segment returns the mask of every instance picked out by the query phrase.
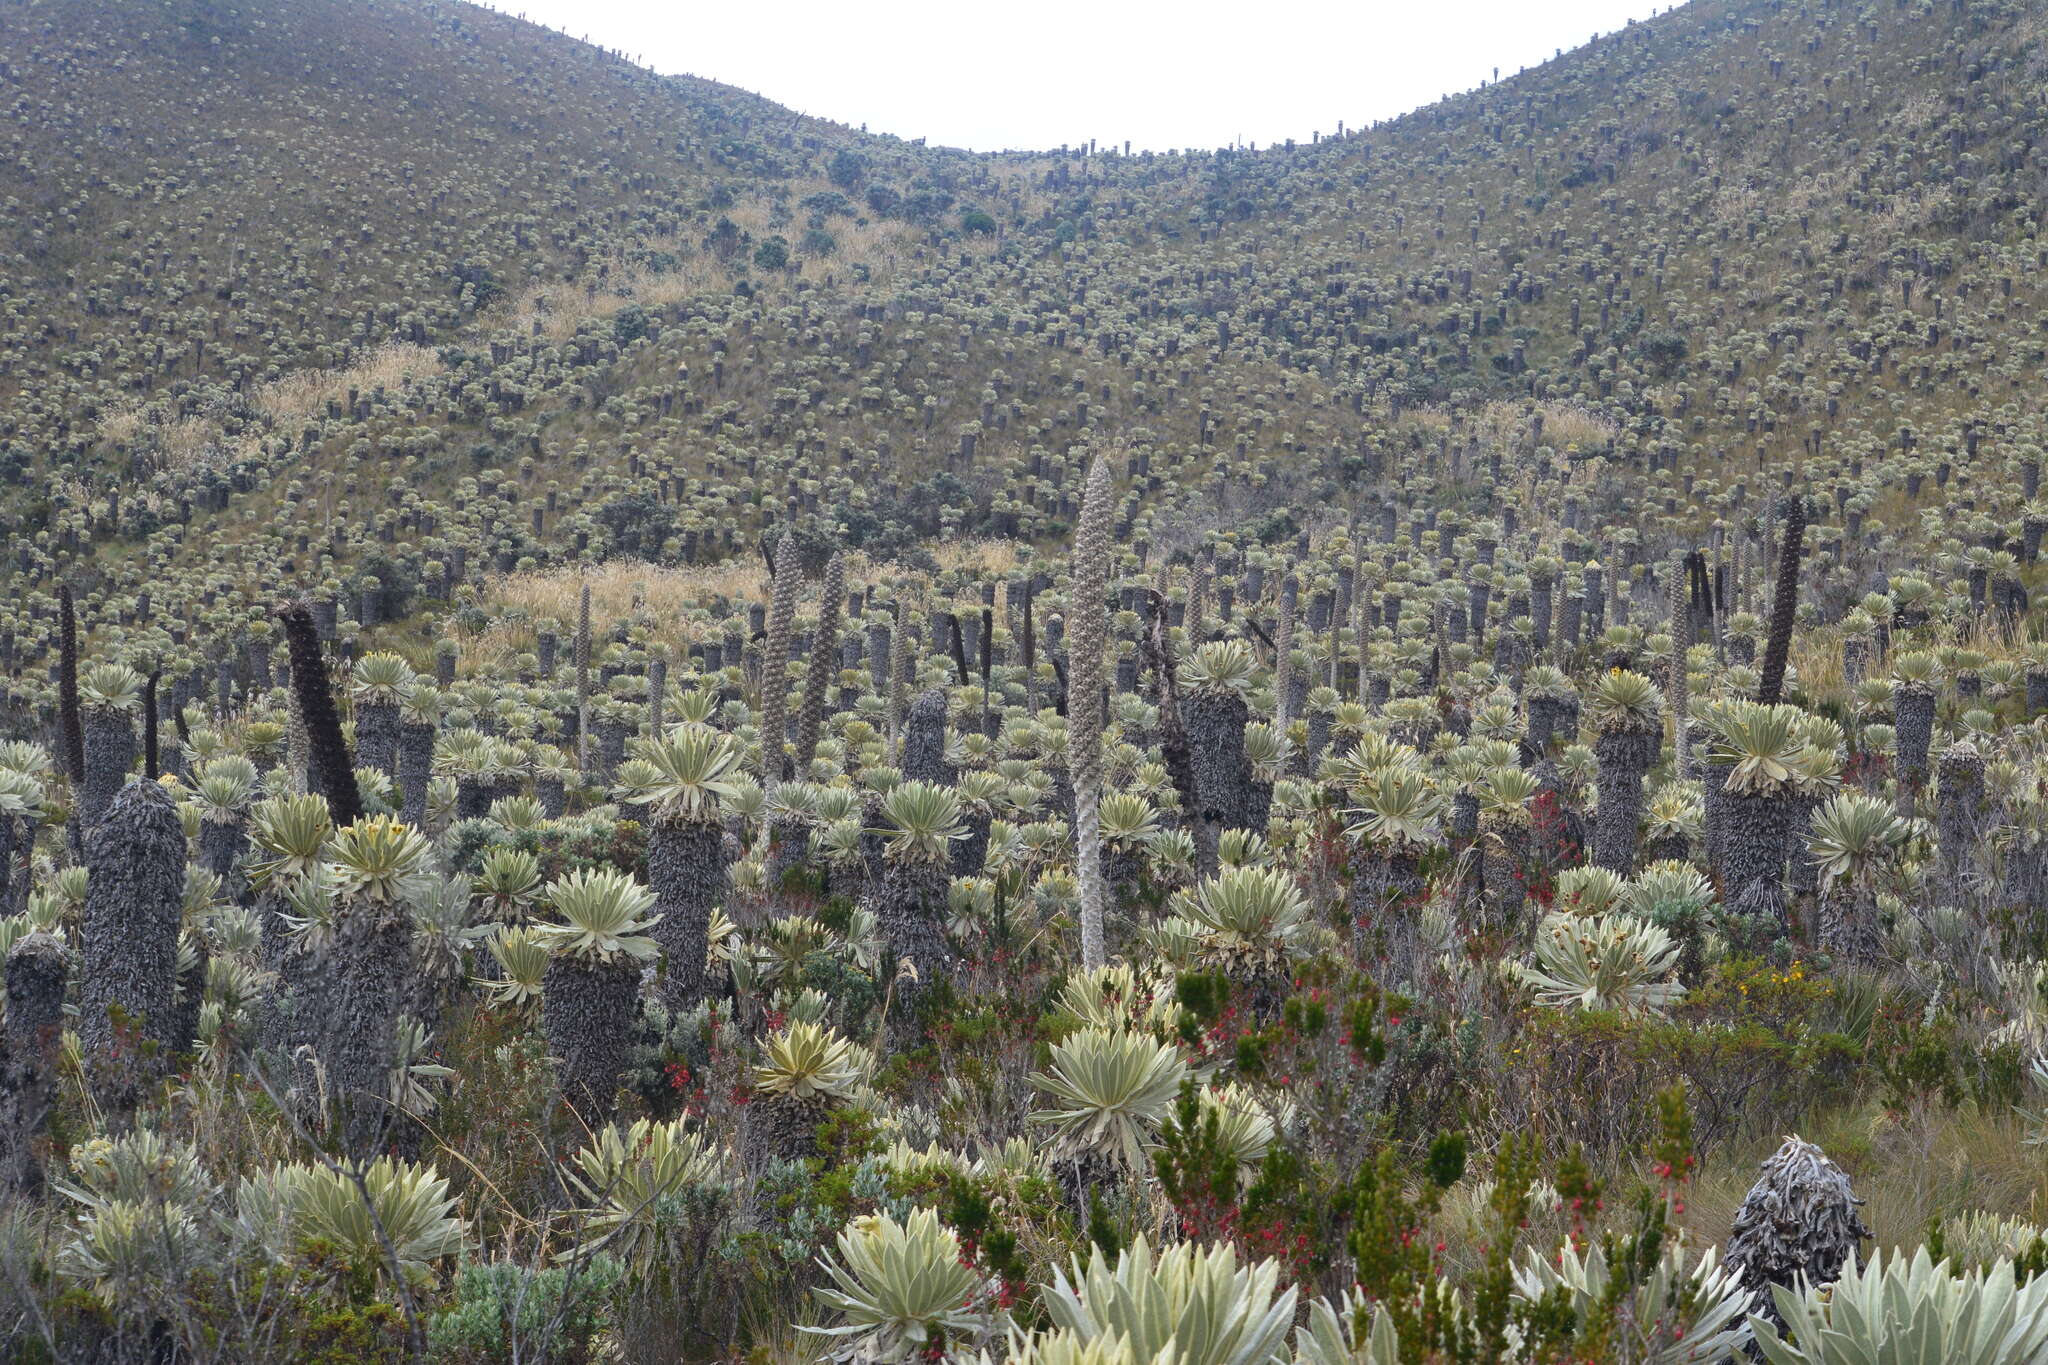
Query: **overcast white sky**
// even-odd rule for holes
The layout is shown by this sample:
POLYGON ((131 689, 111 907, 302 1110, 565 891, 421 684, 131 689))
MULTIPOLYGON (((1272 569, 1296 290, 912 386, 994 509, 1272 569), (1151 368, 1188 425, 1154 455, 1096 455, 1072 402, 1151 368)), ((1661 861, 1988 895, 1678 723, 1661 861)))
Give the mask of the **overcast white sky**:
POLYGON ((498 0, 492 7, 624 52, 663 72, 692 74, 746 89, 808 114, 907 138, 983 150, 1131 141, 1135 150, 1270 143, 1388 118, 1551 56, 1670 6, 1632 0, 1357 0, 1353 3, 1185 3, 1055 0, 1010 5, 930 0, 661 3, 657 0, 498 0))

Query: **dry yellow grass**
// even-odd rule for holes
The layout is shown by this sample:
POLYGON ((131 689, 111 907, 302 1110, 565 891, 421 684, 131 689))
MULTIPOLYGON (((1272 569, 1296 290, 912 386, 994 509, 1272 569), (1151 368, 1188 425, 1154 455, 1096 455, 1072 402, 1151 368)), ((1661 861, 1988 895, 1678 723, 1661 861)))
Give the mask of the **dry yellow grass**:
MULTIPOLYGON (((620 255, 609 259, 602 284, 592 271, 586 284, 551 283, 525 290, 506 311, 507 323, 521 335, 538 334, 560 341, 586 322, 612 316, 628 304, 659 308, 704 294, 730 291, 742 277, 739 261, 727 263, 697 251, 692 244, 671 236, 650 238, 640 245, 649 251, 671 253, 680 263, 673 269, 653 274, 620 255)), ((918 236, 908 225, 878 220, 861 223, 839 220, 830 226, 838 248, 830 257, 796 257, 789 271, 747 273, 756 288, 771 294, 786 292, 798 281, 821 284, 827 276, 843 276, 856 265, 866 267, 872 279, 884 280, 918 247, 918 236)), ((722 214, 758 241, 778 234, 792 238, 798 230, 790 223, 776 224, 776 205, 764 196, 741 199, 722 214)), ((793 201, 833 188, 823 181, 792 182, 788 192, 793 201)))
MULTIPOLYGON (((366 394, 381 386, 394 392, 410 381, 436 374, 443 368, 437 354, 427 347, 393 341, 375 348, 354 364, 338 368, 302 370, 256 388, 250 396, 250 407, 283 426, 318 416, 329 400, 344 401, 351 390, 366 394)), ((263 434, 254 431, 229 440, 218 417, 202 413, 168 423, 160 423, 161 408, 137 400, 112 409, 101 418, 97 428, 100 439, 129 447, 149 439, 158 468, 185 469, 207 462, 224 463, 253 453, 263 434)))
POLYGON ((412 343, 390 342, 374 348, 353 365, 334 369, 301 371, 259 388, 252 394, 252 407, 283 423, 320 414, 329 400, 345 401, 351 389, 365 395, 380 387, 396 392, 408 382, 439 373, 444 368, 436 351, 412 343))
MULTIPOLYGON (((652 621, 651 638, 679 653, 720 626, 711 617, 712 604, 720 598, 731 602, 766 601, 770 585, 761 559, 744 554, 714 565, 674 567, 637 563, 604 564, 587 568, 568 567, 496 577, 483 589, 482 599, 497 612, 512 611, 515 620, 501 617, 463 650, 463 671, 486 670, 535 647, 535 623, 550 618, 558 622, 565 638, 573 631, 583 585, 591 587, 593 625, 600 629, 637 615, 652 621)), ((1017 543, 992 540, 934 542, 928 548, 943 571, 968 570, 980 575, 1008 575, 1022 566, 1017 543)), ((857 552, 847 556, 847 581, 850 588, 886 583, 894 592, 922 596, 920 583, 906 581, 898 565, 875 563, 857 552)), ((819 584, 813 579, 805 584, 805 604, 815 599, 819 584)))
POLYGON ((931 546, 933 556, 942 568, 948 570, 966 569, 981 574, 1007 575, 1016 571, 1020 564, 1018 543, 1012 541, 971 540, 942 542, 931 546))

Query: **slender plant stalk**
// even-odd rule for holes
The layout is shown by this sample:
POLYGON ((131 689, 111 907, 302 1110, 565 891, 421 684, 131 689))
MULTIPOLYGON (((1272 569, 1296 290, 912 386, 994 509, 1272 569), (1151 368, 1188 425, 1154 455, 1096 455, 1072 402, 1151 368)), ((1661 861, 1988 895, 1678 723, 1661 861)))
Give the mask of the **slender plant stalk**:
POLYGON ((1689 683, 1687 657, 1692 637, 1692 623, 1688 600, 1688 560, 1681 559, 1672 561, 1670 581, 1667 586, 1670 615, 1670 632, 1673 641, 1670 660, 1666 671, 1665 692, 1674 726, 1674 772, 1682 778, 1687 771, 1689 746, 1687 719, 1689 683))
POLYGON ((587 582, 581 586, 574 650, 578 715, 578 769, 588 770, 589 762, 591 632, 590 609, 591 597, 590 588, 587 582))
POLYGON ((1795 496, 1787 513, 1768 641, 1761 672, 1758 700, 1767 705, 1779 703, 1781 697, 1797 603, 1800 558, 1806 517, 1804 497, 1795 496))
POLYGON ((158 699, 158 689, 161 676, 161 668, 153 668, 146 678, 142 698, 144 717, 144 770, 147 780, 155 781, 160 775, 158 699))
POLYGON ((815 754, 821 727, 828 683, 837 673, 838 667, 841 606, 845 595, 846 572, 843 552, 835 552, 827 565, 819 614, 798 722, 796 764, 799 771, 807 769, 815 754))
POLYGON ((84 746, 78 687, 78 648, 75 610, 71 588, 67 584, 59 586, 59 672, 60 720, 67 774, 75 787, 82 788, 85 778, 84 746))
POLYGON ((321 654, 318 635, 308 606, 302 600, 278 612, 287 641, 293 689, 308 731, 312 759, 336 829, 342 829, 362 818, 364 808, 321 654))
POLYGON ((762 721, 761 732, 763 783, 771 788, 787 776, 787 757, 784 752, 787 723, 787 686, 788 658, 801 576, 794 536, 785 531, 777 547, 770 611, 767 619, 761 682, 762 721))
POLYGON ((1107 459, 1098 453, 1089 475, 1075 541, 1068 615, 1070 645, 1069 762, 1075 796, 1083 967, 1093 970, 1106 963, 1104 932, 1105 900, 1099 810, 1102 780, 1102 693, 1108 629, 1107 601, 1112 490, 1107 459))

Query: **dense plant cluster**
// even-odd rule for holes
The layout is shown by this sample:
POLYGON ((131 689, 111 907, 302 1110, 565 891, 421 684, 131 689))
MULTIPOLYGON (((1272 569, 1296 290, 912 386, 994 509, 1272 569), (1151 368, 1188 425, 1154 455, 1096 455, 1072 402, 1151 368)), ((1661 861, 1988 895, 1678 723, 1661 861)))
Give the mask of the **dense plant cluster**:
POLYGON ((2037 1359, 2048 1331, 2039 1149, 2048 1127, 2048 646, 2040 638, 2039 199, 2048 25, 2016 6, 1694 4, 1388 125, 1257 151, 966 155, 834 127, 457 4, 62 3, 9 10, 0 56, 18 120, 0 289, 1 665, 0 1341, 22 1360, 920 1360, 1147 1363, 2037 1359))

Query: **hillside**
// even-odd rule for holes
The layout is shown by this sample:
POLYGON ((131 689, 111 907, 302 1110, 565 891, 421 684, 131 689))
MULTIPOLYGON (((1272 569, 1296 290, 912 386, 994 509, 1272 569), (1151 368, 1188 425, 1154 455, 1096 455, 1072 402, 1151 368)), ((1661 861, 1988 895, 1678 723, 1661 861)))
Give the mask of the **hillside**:
POLYGON ((465 541, 476 568, 606 554, 605 502, 664 499, 704 559, 746 538, 765 496, 901 544, 941 530, 1057 532, 1059 463, 1076 440, 1112 437, 1153 460, 1153 515, 1174 522, 1189 463, 1281 468, 1292 498, 1374 503, 1391 452, 1488 444, 1475 414, 1490 403, 1571 408, 1590 422, 1581 454, 1613 453, 1619 506, 1670 498, 1670 531, 1742 519, 1767 481, 1796 466, 1882 556, 1920 530, 1896 492, 1905 466, 1993 436, 2001 473, 1973 475, 1988 516, 2037 434, 2015 388, 2040 357, 2032 206, 2041 173, 2040 19, 1994 7, 1845 16, 1778 5, 1692 5, 1497 85, 1345 139, 1256 153, 1003 160, 946 155, 809 123, 704 83, 663 80, 517 22, 464 7, 330 7, 294 0, 253 26, 229 6, 166 4, 155 27, 116 29, 125 7, 67 3, 10 10, 9 86, 26 132, 17 131, 14 318, 1 397, 18 522, 47 532, 18 552, 19 640, 43 638, 52 576, 83 554, 109 599, 138 587, 144 541, 185 563, 184 507, 212 509, 200 555, 234 554, 223 584, 256 603, 315 563, 221 542, 282 516, 328 540, 344 584, 374 538, 417 566, 465 541), (388 504, 370 511, 349 451, 381 463, 388 504), (780 235, 796 268, 755 266, 756 244, 780 235), (920 513, 869 495, 925 485, 920 513), (336 69, 291 61, 307 50, 355 53, 336 69), (467 477, 483 478, 483 502, 445 504, 467 477))
POLYGON ((2042 376, 2048 369, 2048 13, 2030 4, 1699 0, 1383 125, 1252 152, 971 154, 851 131, 443 0, 0 0, 0 533, 0 960, 0 1354, 32 1360, 699 1361, 1106 1365, 1809 1361, 2036 1358, 2048 1336, 2048 698, 2042 376), (1981 1311, 2012 1328, 1975 1352, 1941 1332, 1981 1311))

